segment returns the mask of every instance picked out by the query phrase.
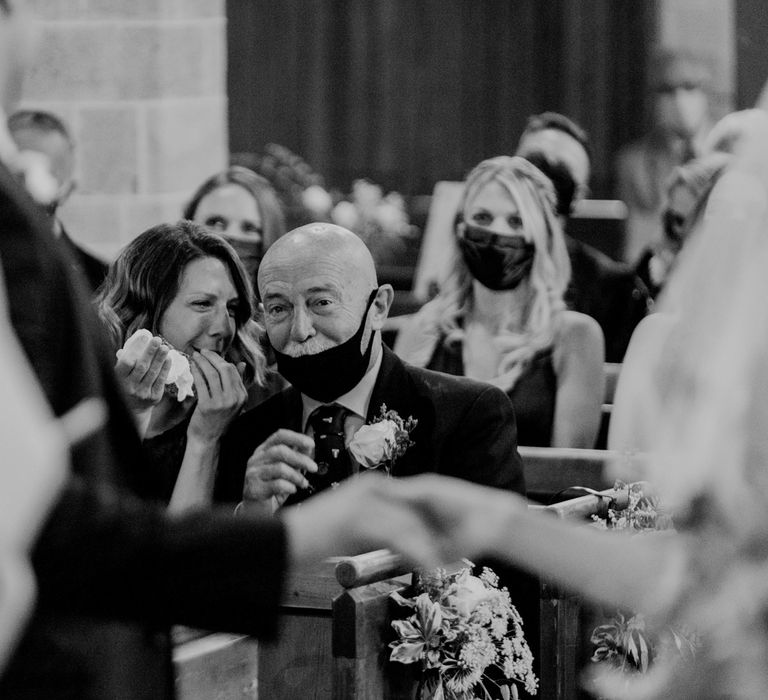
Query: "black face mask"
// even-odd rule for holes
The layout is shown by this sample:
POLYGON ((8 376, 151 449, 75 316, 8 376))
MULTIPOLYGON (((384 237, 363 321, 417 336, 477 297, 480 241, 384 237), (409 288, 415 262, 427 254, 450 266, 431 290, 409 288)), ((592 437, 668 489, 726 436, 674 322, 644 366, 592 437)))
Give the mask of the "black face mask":
POLYGON ((353 336, 341 344, 315 354, 294 357, 274 350, 279 373, 302 393, 318 401, 329 403, 351 390, 360 381, 367 371, 373 346, 373 331, 365 352, 361 353, 360 349, 368 312, 379 290, 372 290, 360 326, 353 336))
POLYGON ((458 238, 458 244, 465 262, 474 278, 486 287, 493 290, 510 290, 516 288, 529 272, 533 264, 535 249, 535 245, 518 235, 510 236, 497 234, 478 227, 462 224, 464 235, 458 238))
POLYGON ((263 242, 259 239, 249 236, 231 236, 225 233, 221 233, 222 238, 230 244, 235 251, 246 270, 250 279, 255 283, 259 266, 263 255, 263 242))

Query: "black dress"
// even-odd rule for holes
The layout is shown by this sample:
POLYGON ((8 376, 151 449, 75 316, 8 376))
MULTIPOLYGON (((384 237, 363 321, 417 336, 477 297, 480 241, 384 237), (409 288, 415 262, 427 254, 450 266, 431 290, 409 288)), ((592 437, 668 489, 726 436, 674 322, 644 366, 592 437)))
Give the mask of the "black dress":
MULTIPOLYGON (((557 385, 557 381, 552 362, 552 348, 547 348, 537 353, 531 360, 511 391, 507 392, 513 404, 518 431, 518 444, 526 446, 551 446, 557 385)), ((426 368, 458 376, 464 376, 464 367, 462 349, 462 343, 458 341, 447 346, 441 337, 426 368)))

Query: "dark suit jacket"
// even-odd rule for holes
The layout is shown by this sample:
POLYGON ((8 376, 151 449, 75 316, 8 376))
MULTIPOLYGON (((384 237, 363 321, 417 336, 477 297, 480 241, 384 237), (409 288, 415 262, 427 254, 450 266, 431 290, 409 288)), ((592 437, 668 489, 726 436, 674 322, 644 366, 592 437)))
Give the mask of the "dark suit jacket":
POLYGON ((71 259, 73 263, 73 267, 83 278, 87 282, 88 288, 91 294, 95 293, 106 277, 109 267, 107 263, 85 250, 69 237, 66 231, 62 227, 61 236, 61 240, 63 244, 68 250, 71 259))
POLYGON ((262 635, 274 634, 285 562, 285 537, 280 521, 233 518, 230 512, 198 512, 176 519, 140 500, 148 482, 142 470, 138 437, 112 371, 113 359, 101 337, 101 331, 60 242, 50 233, 50 221, 4 167, 0 164, 0 253, 12 323, 55 414, 61 415, 85 397, 102 397, 108 414, 105 426, 71 450, 71 482, 45 525, 32 556, 38 584, 38 605, 24 638, 0 681, 1 698, 77 698, 81 700, 173 697, 168 628, 172 623, 262 635))
MULTIPOLYGON (((394 464, 393 476, 409 476, 427 472, 435 472, 526 495, 522 462, 517 450, 516 424, 511 401, 503 391, 488 384, 407 365, 384 345, 382 363, 373 391, 367 417, 369 421, 379 414, 382 403, 405 419, 412 415, 419 423, 410 436, 415 444, 394 464)), ((246 462, 256 447, 280 427, 301 432, 302 403, 299 391, 289 387, 243 415, 232 425, 223 442, 216 496, 220 500, 235 502, 241 500, 246 462)), ((538 656, 538 583, 536 579, 500 561, 478 561, 477 566, 490 565, 509 588, 512 599, 525 621, 532 650, 538 656)))
POLYGON ((643 283, 630 266, 613 260, 598 250, 570 236, 565 236, 572 270, 571 279, 564 298, 568 308, 591 316, 600 324, 605 340, 605 361, 617 363, 622 362, 628 343, 637 324, 648 312, 651 303, 648 291, 643 283))
MULTIPOLYGON (((410 436, 414 444, 394 465, 393 476, 407 476, 428 472, 434 472, 524 494, 525 490, 522 463, 517 451, 516 428, 512 404, 504 392, 487 384, 414 367, 404 363, 384 345, 382 363, 373 391, 367 417, 369 421, 378 414, 383 403, 405 419, 411 415, 419 422, 410 436)), ((219 500, 236 502, 241 499, 246 462, 256 447, 279 428, 288 428, 301 432, 302 404, 300 394, 295 388, 289 387, 243 415, 233 423, 223 442, 216 495, 219 500)))

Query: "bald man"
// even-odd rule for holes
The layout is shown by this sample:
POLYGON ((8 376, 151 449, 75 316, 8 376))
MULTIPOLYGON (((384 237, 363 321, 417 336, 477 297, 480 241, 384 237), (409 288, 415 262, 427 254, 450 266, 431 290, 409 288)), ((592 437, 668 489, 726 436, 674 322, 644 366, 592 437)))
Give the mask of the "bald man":
MULTIPOLYGON (((373 259, 365 245, 354 233, 333 224, 311 224, 292 231, 272 245, 261 263, 258 279, 267 333, 277 356, 278 369, 292 386, 239 418, 224 439, 216 497, 271 511, 284 504, 299 502, 348 474, 325 474, 319 455, 315 453, 313 416, 338 406, 344 411, 337 428, 346 446, 359 428, 377 417, 384 406, 404 419, 412 417, 418 422, 410 437, 414 444, 392 465, 393 477, 436 472, 524 494, 523 468, 517 451, 515 418, 512 406, 505 392, 486 384, 411 367, 400 360, 381 342, 381 330, 394 297, 391 285, 378 285, 373 259)), ((333 473, 333 459, 327 467, 333 473)))

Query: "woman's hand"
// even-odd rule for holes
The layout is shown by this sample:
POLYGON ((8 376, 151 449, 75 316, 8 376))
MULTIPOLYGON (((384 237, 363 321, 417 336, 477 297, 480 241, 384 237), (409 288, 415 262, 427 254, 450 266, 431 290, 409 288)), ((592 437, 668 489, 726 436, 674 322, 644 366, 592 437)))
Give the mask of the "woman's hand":
POLYGON ((162 400, 167 376, 171 366, 169 355, 170 349, 157 337, 152 337, 147 333, 135 342, 127 341, 126 346, 118 355, 115 371, 126 393, 129 406, 136 415, 148 412, 162 400))
POLYGON ((242 380, 243 362, 237 367, 223 359, 215 352, 205 349, 192 355, 191 369, 197 393, 197 403, 188 430, 188 437, 203 442, 217 441, 232 420, 239 412, 247 397, 247 392, 242 380))

